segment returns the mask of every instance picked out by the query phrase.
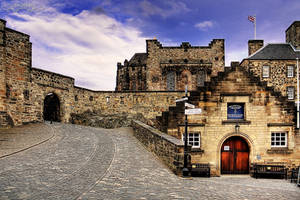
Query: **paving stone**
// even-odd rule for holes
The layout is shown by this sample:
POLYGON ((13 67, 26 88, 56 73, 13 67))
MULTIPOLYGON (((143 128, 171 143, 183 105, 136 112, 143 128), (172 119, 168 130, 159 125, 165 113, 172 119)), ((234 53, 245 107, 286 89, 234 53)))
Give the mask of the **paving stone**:
MULTIPOLYGON (((111 199, 237 199, 300 199, 300 188, 286 180, 276 179, 255 179, 248 176, 225 176, 217 177, 184 179, 173 174, 151 153, 146 150, 133 135, 131 128, 123 128, 110 130, 57 123, 51 125, 55 134, 50 140, 27 150, 0 159, 0 199, 111 199)), ((44 128, 45 133, 50 129, 44 128)))

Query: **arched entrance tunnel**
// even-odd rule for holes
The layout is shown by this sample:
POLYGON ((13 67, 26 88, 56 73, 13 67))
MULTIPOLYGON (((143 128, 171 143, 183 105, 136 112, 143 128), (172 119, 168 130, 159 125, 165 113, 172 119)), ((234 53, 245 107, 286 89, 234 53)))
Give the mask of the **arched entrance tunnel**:
POLYGON ((237 136, 233 136, 224 141, 224 142, 221 149, 221 173, 224 174, 248 174, 249 172, 249 148, 248 144, 245 140, 244 138, 237 136))
POLYGON ((59 99, 57 95, 53 93, 50 93, 45 97, 44 102, 44 110, 43 112, 44 120, 50 121, 52 121, 50 120, 59 122, 60 120, 60 103, 59 99))

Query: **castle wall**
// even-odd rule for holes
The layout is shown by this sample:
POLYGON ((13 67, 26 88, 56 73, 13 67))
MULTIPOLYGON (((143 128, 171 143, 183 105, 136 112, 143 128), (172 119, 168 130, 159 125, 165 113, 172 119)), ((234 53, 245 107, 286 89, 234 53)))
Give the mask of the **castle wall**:
POLYGON ((166 111, 171 105, 175 105, 175 99, 180 98, 184 96, 184 92, 172 92, 150 91, 138 91, 134 92, 130 91, 126 92, 102 91, 93 91, 77 87, 74 87, 74 107, 72 110, 73 113, 78 114, 82 113, 88 110, 92 111, 96 111, 98 113, 106 115, 113 114, 120 114, 125 113, 134 115, 140 113, 147 119, 154 119, 164 111, 166 111))
POLYGON ((211 64, 211 75, 216 76, 218 71, 223 71, 225 66, 224 53, 224 40, 220 39, 215 39, 210 43, 208 47, 191 47, 188 43, 184 43, 179 47, 164 47, 156 40, 147 40, 147 52, 148 56, 147 63, 147 90, 166 90, 166 82, 161 75, 163 72, 161 65, 162 63, 166 63, 175 62, 174 64, 176 65, 176 60, 183 60, 185 63, 180 64, 184 67, 186 63, 194 64, 200 68, 200 63, 211 64))
POLYGON ((5 103, 6 111, 6 121, 2 119, 4 123, 8 123, 11 125, 19 125, 25 122, 34 121, 34 117, 32 114, 32 105, 27 99, 29 93, 30 87, 31 60, 31 44, 29 40, 29 36, 27 35, 2 26, 3 32, 3 43, 4 53, 5 59, 3 59, 2 67, 5 71, 5 84, 1 87, 5 86, 6 92, 5 90, 6 96, 5 103))
POLYGON ((6 80, 5 76, 6 68, 4 64, 5 60, 5 55, 6 55, 4 39, 5 35, 5 26, 6 22, 1 20, 0 21, 0 126, 4 126, 7 125, 7 117, 5 101, 6 101, 6 80))

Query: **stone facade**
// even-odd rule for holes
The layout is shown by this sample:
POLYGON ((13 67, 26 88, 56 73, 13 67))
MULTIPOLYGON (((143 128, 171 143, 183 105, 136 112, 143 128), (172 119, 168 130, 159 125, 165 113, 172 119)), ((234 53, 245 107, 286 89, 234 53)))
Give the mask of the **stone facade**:
POLYGON ((119 91, 129 90, 166 91, 183 91, 186 83, 189 85, 189 90, 195 90, 203 85, 204 81, 209 80, 210 76, 215 76, 220 71, 224 71, 224 67, 225 63, 224 58, 224 39, 215 39, 207 46, 192 46, 187 42, 182 43, 181 46, 175 47, 164 47, 158 40, 154 39, 155 40, 147 40, 146 53, 137 53, 129 61, 125 60, 124 65, 118 63, 117 77, 116 90, 119 91))
MULTIPOLYGON (((294 114, 294 104, 287 101, 277 93, 267 86, 267 82, 262 82, 257 78, 248 73, 243 67, 237 66, 230 68, 223 73, 219 73, 218 78, 213 78, 211 82, 207 82, 204 90, 190 93, 189 102, 202 109, 201 115, 188 115, 188 133, 198 133, 200 136, 200 146, 192 148, 191 153, 192 163, 210 163, 212 170, 212 174, 220 175, 221 171, 221 148, 224 141, 236 135, 246 141, 250 148, 249 157, 249 163, 260 162, 282 162, 290 166, 296 165, 300 165, 300 148, 298 144, 300 143, 300 136, 295 131, 294 123, 295 119, 294 114), (288 142, 287 147, 281 148, 277 148, 271 147, 271 132, 282 132, 287 133, 288 142), (233 103, 244 104, 244 118, 236 120, 228 119, 228 106, 233 103), (235 128, 238 123, 239 127, 238 132, 235 128)), ((182 139, 184 132, 184 108, 182 103, 177 103, 177 109, 169 109, 169 111, 164 113, 160 119, 162 124, 162 130, 179 139, 182 139), (167 117, 167 121, 162 119, 167 117)))

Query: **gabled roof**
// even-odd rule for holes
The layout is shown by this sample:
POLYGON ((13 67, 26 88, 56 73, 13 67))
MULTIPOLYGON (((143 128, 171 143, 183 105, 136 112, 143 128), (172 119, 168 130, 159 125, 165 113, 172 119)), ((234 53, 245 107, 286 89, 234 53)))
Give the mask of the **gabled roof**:
POLYGON ((129 64, 130 65, 142 65, 146 64, 147 58, 147 53, 135 53, 133 57, 130 59, 129 64))
POLYGON ((267 45, 245 59, 252 60, 292 60, 298 58, 296 57, 300 58, 300 52, 299 50, 295 50, 292 45, 286 43, 283 43, 279 44, 267 44, 267 45))

